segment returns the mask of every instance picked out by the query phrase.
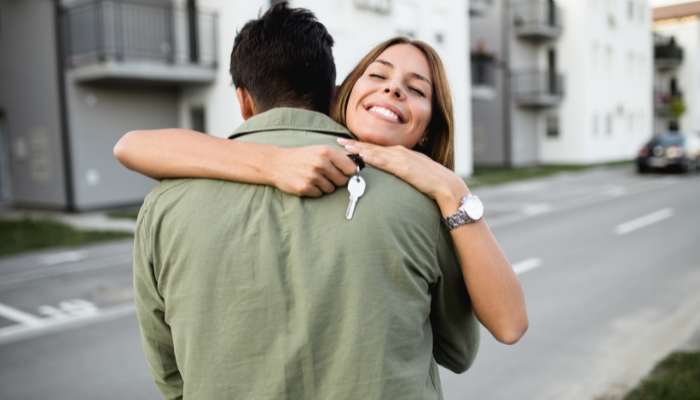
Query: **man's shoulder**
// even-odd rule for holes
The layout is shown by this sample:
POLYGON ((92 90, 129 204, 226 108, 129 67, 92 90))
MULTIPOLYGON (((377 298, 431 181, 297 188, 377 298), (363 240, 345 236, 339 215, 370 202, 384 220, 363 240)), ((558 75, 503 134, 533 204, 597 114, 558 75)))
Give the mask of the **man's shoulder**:
POLYGON ((148 208, 158 201, 161 197, 174 190, 177 191, 185 190, 187 183, 191 182, 195 180, 194 178, 185 178, 181 179, 165 179, 158 184, 146 197, 144 201, 142 209, 144 208, 146 209, 148 208))

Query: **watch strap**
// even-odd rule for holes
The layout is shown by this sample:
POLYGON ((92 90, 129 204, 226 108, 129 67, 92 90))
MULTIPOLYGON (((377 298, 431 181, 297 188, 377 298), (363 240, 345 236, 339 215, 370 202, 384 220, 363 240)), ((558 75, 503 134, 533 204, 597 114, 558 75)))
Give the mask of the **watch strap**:
POLYGON ((451 215, 441 219, 442 223, 446 228, 448 232, 458 227, 469 223, 474 222, 467 214, 464 210, 460 208, 457 212, 451 215))

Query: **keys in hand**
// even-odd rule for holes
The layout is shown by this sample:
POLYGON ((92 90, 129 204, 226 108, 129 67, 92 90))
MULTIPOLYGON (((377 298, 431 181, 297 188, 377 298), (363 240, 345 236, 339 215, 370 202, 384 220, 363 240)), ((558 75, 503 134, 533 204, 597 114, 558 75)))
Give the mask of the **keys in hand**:
POLYGON ((352 219, 356 205, 360 197, 364 194, 366 186, 364 179, 357 174, 355 174, 349 179, 348 186, 348 190, 350 194, 349 204, 346 213, 346 219, 348 220, 352 219))

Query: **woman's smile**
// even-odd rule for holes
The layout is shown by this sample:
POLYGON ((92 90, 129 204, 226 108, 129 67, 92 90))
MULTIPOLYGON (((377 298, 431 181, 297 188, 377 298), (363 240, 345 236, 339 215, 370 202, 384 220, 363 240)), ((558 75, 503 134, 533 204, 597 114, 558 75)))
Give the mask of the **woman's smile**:
POLYGON ((379 102, 374 102, 364 106, 367 112, 381 119, 385 120, 389 122, 403 124, 404 119, 403 115, 399 109, 385 103, 379 102))

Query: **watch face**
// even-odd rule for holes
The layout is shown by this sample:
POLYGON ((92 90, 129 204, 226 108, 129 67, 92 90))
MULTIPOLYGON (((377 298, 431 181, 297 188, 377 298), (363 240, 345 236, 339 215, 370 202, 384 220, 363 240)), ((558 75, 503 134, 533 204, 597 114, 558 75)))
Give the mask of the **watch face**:
POLYGON ((481 201, 475 196, 469 196, 466 200, 463 206, 463 209, 472 220, 478 220, 482 218, 484 209, 481 201))

